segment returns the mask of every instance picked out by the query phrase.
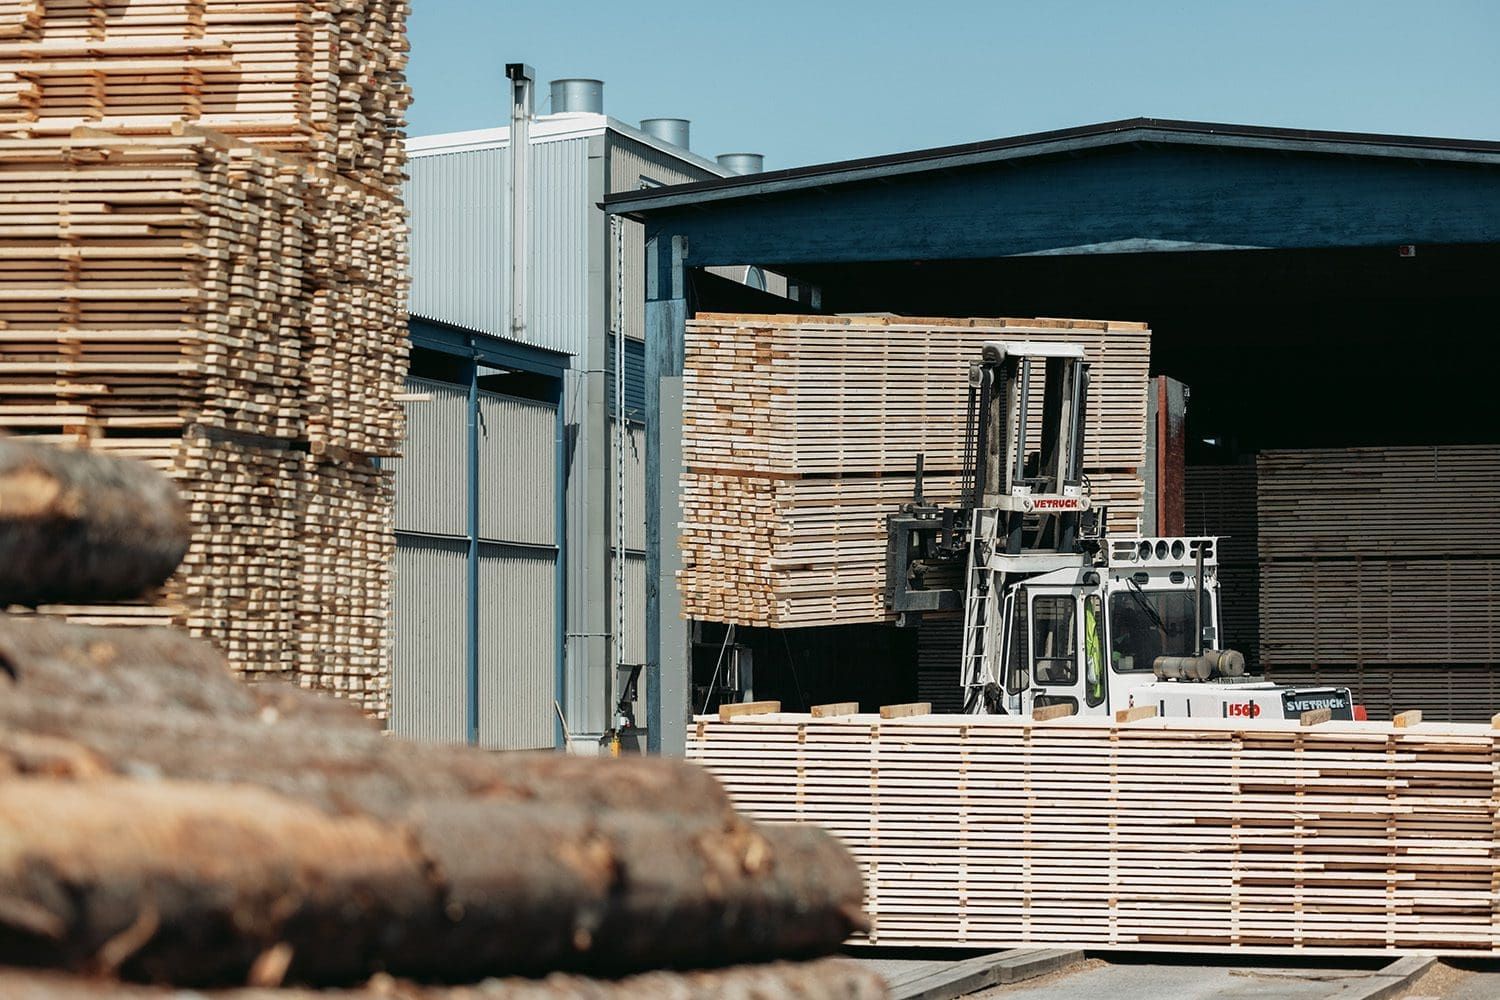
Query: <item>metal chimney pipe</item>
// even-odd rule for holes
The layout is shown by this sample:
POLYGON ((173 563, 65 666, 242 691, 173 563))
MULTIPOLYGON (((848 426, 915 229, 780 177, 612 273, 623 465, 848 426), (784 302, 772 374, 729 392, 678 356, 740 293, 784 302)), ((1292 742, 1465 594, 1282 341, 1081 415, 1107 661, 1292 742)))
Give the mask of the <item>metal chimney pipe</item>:
POLYGON ((679 118, 651 118, 640 121, 640 128, 650 135, 670 144, 686 149, 690 149, 690 120, 679 118))
POLYGON ((550 81, 551 113, 585 113, 604 114, 603 81, 589 78, 563 78, 550 81))
POLYGON ((732 175, 744 175, 761 173, 764 169, 764 158, 762 154, 756 153, 724 153, 717 156, 717 164, 732 175))

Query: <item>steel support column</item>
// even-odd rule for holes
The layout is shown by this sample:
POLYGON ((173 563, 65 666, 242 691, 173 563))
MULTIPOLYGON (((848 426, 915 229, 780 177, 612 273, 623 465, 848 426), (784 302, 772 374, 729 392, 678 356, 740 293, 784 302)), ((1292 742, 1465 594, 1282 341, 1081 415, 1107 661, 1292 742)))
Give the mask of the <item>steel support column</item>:
POLYGON ((682 562, 674 531, 681 518, 678 491, 682 469, 681 446, 683 345, 687 312, 685 266, 688 245, 683 237, 648 236, 646 251, 646 346, 645 369, 646 443, 645 497, 646 519, 646 673, 648 712, 648 751, 679 756, 684 752, 691 686, 691 661, 676 574, 682 562))
POLYGON ((480 480, 479 458, 478 363, 471 359, 468 364, 466 506, 467 561, 466 566, 466 733, 469 744, 477 745, 479 741, 479 501, 480 480))

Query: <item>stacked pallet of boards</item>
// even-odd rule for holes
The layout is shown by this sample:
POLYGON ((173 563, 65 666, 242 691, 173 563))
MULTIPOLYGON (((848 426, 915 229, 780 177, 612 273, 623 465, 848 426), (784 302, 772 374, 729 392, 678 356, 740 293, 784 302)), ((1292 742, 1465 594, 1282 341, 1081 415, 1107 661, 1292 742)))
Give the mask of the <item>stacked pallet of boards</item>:
POLYGON ((1232 722, 1214 719, 1058 720, 932 715, 898 718, 771 714, 699 719, 689 734, 688 754, 722 781, 739 809, 763 823, 816 823, 844 842, 864 868, 870 932, 854 941, 882 946, 981 947, 1071 946, 1097 949, 1336 954, 1423 952, 1486 956, 1500 955, 1500 924, 1494 895, 1500 732, 1489 724, 1232 722))
POLYGON ((1443 446, 1262 452, 1257 463, 1262 661, 1274 680, 1348 684, 1373 715, 1420 707, 1430 717, 1474 721, 1500 710, 1500 695, 1493 675, 1500 662, 1500 451, 1500 446, 1443 446))
POLYGON ((1194 466, 1185 469, 1185 529, 1188 535, 1218 535, 1218 575, 1222 616, 1220 645, 1243 652, 1250 672, 1259 671, 1259 574, 1256 511, 1256 469, 1254 464, 1194 466))
POLYGON ((1141 324, 1063 320, 780 316, 701 314, 687 323, 684 366, 681 590, 687 617, 751 626, 785 627, 883 622, 889 619, 884 606, 886 517, 911 500, 917 455, 924 456, 924 494, 930 503, 957 503, 961 486, 969 368, 987 340, 1048 340, 1082 344, 1092 368, 1085 464, 1095 505, 1107 506, 1111 532, 1137 533, 1142 509, 1150 332, 1141 324))
POLYGON ((196 536, 180 570, 153 600, 108 606, 42 608, 42 612, 90 622, 174 624, 214 641, 245 676, 291 678, 349 696, 378 716, 388 711, 392 488, 377 459, 396 453, 404 431, 399 395, 405 377, 405 222, 401 202, 406 3, 395 0, 204 0, 120 5, 97 0, 22 1, 0 9, 0 328, 0 431, 145 459, 170 474, 188 501, 196 536))

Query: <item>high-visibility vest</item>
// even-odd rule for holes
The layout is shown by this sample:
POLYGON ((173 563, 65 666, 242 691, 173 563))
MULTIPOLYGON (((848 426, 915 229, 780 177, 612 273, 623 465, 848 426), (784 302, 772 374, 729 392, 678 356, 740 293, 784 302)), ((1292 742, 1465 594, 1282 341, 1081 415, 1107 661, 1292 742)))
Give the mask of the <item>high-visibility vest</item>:
POLYGON ((1088 692, 1088 698, 1091 704, 1100 704, 1104 698, 1104 660, 1102 646, 1102 637, 1095 608, 1096 599, 1088 598, 1084 600, 1085 610, 1085 639, 1086 681, 1088 692))

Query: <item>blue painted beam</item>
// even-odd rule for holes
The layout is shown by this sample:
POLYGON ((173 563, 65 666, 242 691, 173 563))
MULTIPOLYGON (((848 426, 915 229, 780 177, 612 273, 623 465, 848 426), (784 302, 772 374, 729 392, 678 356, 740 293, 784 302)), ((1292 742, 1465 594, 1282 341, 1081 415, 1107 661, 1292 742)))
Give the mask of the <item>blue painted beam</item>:
POLYGON ((567 354, 516 342, 413 316, 408 325, 410 338, 413 346, 461 357, 474 359, 491 366, 559 378, 570 368, 571 360, 567 354))
POLYGON ((479 467, 478 364, 470 362, 467 407, 467 506, 466 527, 468 544, 466 568, 466 725, 468 742, 475 746, 479 741, 480 714, 479 707, 479 511, 480 471, 479 467))
MULTIPOLYGON (((557 706, 564 704, 566 688, 567 606, 566 602, 567 570, 566 489, 567 451, 567 425, 564 415, 561 382, 559 382, 555 423, 555 494, 554 525, 556 543, 556 560, 554 578, 555 671, 554 682, 554 699, 557 706)), ((560 714, 555 713, 554 728, 554 742, 558 749, 566 749, 566 738, 560 714)))
POLYGON ((1258 150, 1137 146, 1090 151, 1073 156, 943 170, 647 213, 647 236, 686 237, 691 248, 689 265, 830 263, 898 260, 976 259, 1054 252, 1106 252, 1124 246, 1145 252, 1202 247, 1291 249, 1500 242, 1500 168, 1464 163, 1288 154, 1258 150))

